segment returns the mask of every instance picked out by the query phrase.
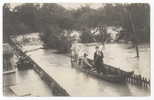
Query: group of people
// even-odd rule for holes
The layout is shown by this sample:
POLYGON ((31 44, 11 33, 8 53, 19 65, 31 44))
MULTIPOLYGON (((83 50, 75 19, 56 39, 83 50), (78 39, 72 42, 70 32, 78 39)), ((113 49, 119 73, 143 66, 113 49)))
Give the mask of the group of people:
POLYGON ((100 50, 98 46, 96 46, 96 51, 94 53, 94 65, 90 64, 87 56, 89 56, 85 53, 84 53, 82 62, 83 64, 83 68, 87 69, 88 70, 93 69, 91 68, 95 67, 97 72, 100 74, 105 74, 104 64, 103 60, 104 56, 102 51, 100 50))

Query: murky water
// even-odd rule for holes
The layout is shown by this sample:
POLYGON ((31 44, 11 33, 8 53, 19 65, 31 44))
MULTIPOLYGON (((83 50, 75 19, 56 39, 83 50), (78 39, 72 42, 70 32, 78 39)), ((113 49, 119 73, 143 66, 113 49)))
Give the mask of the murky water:
MULTIPOLYGON (((113 44, 106 44, 104 48, 102 50, 104 54, 104 63, 111 65, 126 71, 133 71, 136 73, 134 74, 139 74, 145 77, 150 79, 150 49, 148 45, 149 44, 140 45, 139 48, 139 53, 140 57, 138 58, 136 58, 136 53, 135 48, 129 48, 132 46, 129 44, 119 44, 115 43, 113 44)), ((92 44, 94 45, 86 46, 80 46, 77 51, 78 51, 79 55, 83 55, 84 52, 87 53, 89 58, 93 59, 94 54, 95 50, 95 45, 97 44, 92 44)))
POLYGON ((111 83, 101 80, 99 80, 90 76, 88 76, 85 74, 76 70, 71 68, 70 59, 70 58, 64 55, 53 53, 56 51, 54 50, 38 50, 27 54, 38 64, 49 74, 72 96, 144 96, 149 95, 150 91, 133 86, 129 84, 115 84, 111 83))
MULTIPOLYGON (((38 64, 49 74, 72 96, 146 96, 150 95, 150 90, 149 90, 142 88, 137 87, 130 84, 115 84, 111 83, 101 80, 95 78, 87 75, 84 73, 76 70, 71 67, 70 59, 68 56, 61 54, 57 54, 55 50, 47 49, 49 50, 42 49, 38 49, 38 50, 27 53, 34 61, 38 64)), ((136 54, 135 49, 128 49, 129 45, 123 44, 109 44, 105 46, 105 49, 103 49, 104 55, 105 56, 104 61, 105 63, 119 68, 127 71, 131 71, 134 70, 136 74, 140 74, 148 78, 150 78, 150 49, 147 47, 142 46, 139 50, 140 50, 140 57, 139 59, 135 58, 136 54)), ((88 52, 89 56, 87 57, 92 58, 93 58, 93 53, 95 49, 93 45, 87 50, 86 48, 86 52, 88 52)), ((36 48, 35 44, 30 46, 24 46, 23 50, 29 50, 34 49, 36 48)), ((36 46, 40 46, 42 45, 38 45, 36 46)))
POLYGON ((40 79, 40 78, 36 72, 32 69, 28 69, 28 70, 21 71, 17 71, 16 75, 17 83, 16 85, 20 85, 24 87, 25 89, 25 86, 27 90, 30 91, 31 95, 34 96, 53 96, 52 91, 44 81, 40 79))
MULTIPOLYGON (((31 96, 53 96, 52 91, 44 81, 40 79, 40 78, 36 72, 32 69, 27 69, 29 70, 25 70, 21 71, 17 70, 15 74, 17 75, 11 75, 13 74, 9 75, 14 77, 11 78, 13 79, 11 80, 16 79, 16 82, 14 82, 15 84, 9 86, 5 86, 4 89, 3 94, 4 92, 4 96, 16 96, 16 94, 8 88, 13 87, 16 89, 14 91, 18 93, 19 88, 24 91, 28 91, 29 94, 31 94, 31 96)), ((11 83, 13 82, 11 81, 10 81, 11 83)))

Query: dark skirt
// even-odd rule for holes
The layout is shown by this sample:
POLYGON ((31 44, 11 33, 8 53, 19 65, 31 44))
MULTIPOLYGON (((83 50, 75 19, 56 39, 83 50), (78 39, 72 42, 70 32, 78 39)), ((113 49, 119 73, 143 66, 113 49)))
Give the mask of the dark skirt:
POLYGON ((102 72, 105 73, 106 72, 104 66, 103 62, 99 63, 94 64, 96 65, 96 69, 98 73, 102 72))

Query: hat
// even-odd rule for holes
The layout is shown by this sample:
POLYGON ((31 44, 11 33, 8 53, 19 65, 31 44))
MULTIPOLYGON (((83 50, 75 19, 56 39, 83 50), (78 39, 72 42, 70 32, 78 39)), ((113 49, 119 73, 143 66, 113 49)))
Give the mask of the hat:
POLYGON ((89 56, 85 53, 84 52, 84 57, 87 56, 89 56))

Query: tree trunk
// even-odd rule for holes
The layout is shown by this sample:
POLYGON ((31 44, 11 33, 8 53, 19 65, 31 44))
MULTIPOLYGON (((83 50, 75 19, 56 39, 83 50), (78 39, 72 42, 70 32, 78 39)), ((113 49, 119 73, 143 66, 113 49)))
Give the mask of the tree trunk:
POLYGON ((138 59, 139 55, 139 50, 137 41, 137 37, 134 23, 133 22, 131 13, 126 7, 127 14, 128 12, 128 17, 130 21, 132 30, 134 36, 133 40, 134 46, 135 44, 136 52, 137 56, 136 56, 138 59))
POLYGON ((139 58, 139 51, 138 46, 139 45, 135 44, 136 52, 137 56, 135 57, 139 58))

